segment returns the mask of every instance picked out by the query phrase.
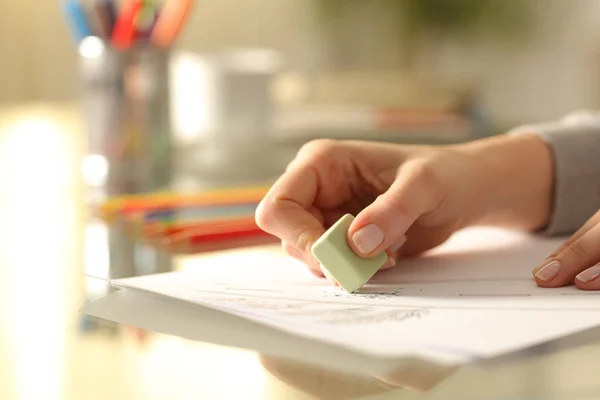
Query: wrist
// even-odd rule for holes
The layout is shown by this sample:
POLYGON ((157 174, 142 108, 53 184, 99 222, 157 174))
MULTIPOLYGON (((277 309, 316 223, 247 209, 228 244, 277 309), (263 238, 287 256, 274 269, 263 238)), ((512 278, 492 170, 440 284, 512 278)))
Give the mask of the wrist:
POLYGON ((551 151, 546 143, 535 134, 520 134, 518 135, 503 135, 462 145, 461 151, 472 159, 474 191, 480 206, 474 217, 474 224, 499 226, 532 231, 541 229, 547 225, 551 213, 553 182, 553 163, 551 151))

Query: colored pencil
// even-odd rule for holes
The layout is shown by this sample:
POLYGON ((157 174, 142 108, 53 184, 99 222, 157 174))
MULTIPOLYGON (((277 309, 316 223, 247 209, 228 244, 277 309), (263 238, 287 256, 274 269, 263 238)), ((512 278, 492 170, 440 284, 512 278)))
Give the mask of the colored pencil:
POLYGON ((156 247, 173 254, 195 254, 204 252, 233 249, 263 245, 270 245, 280 242, 277 238, 263 232, 258 234, 253 233, 230 235, 215 235, 211 237, 203 236, 186 236, 178 238, 172 238, 167 242, 159 243, 155 244, 156 247))
POLYGON ((128 50, 134 42, 136 30, 136 20, 139 13, 143 6, 143 0, 126 0, 121 9, 113 30, 111 39, 114 47, 120 50, 128 50))
POLYGON ((165 210, 151 211, 147 212, 144 217, 146 222, 161 221, 167 222, 172 221, 200 221, 204 219, 216 219, 234 216, 239 216, 254 215, 258 204, 256 203, 248 204, 234 204, 226 206, 221 205, 215 206, 209 206, 189 208, 173 208, 165 210))
POLYGON ((117 0, 93 0, 89 7, 85 7, 79 0, 63 0, 62 7, 70 30, 75 42, 79 45, 86 37, 95 36, 109 41, 115 49, 123 51, 130 49, 134 44, 140 43, 145 46, 152 45, 162 48, 171 47, 180 33, 196 0, 167 0, 162 4, 155 0, 123 0, 121 7, 117 7, 117 0))
POLYGON ((166 232, 170 231, 197 230, 232 230, 252 228, 258 228, 253 215, 249 215, 245 216, 240 216, 194 221, 155 222, 138 224, 139 230, 141 232, 166 232))
POLYGON ((110 218, 118 214, 125 214, 137 212, 179 207, 194 206, 227 205, 245 203, 260 202, 270 188, 266 187, 252 187, 249 188, 224 189, 185 194, 185 193, 174 194, 172 193, 157 193, 149 195, 133 195, 114 198, 109 200, 100 206, 99 210, 103 217, 110 218))
POLYGON ((203 234, 225 232, 258 231, 260 231, 253 218, 246 218, 244 219, 237 219, 208 223, 195 223, 168 225, 166 226, 162 224, 150 225, 142 226, 141 233, 142 237, 159 236, 166 237, 185 233, 188 234, 194 233, 199 234, 203 234))
POLYGON ((135 41, 144 41, 149 40, 151 34, 157 21, 159 12, 154 2, 146 0, 136 19, 135 24, 135 41))
POLYGON ((114 1, 110 0, 99 0, 93 7, 94 20, 95 20, 98 35, 104 39, 109 40, 111 37, 115 26, 117 15, 117 11, 115 7, 114 1))
POLYGON ((85 11, 81 4, 76 0, 65 0, 63 4, 62 8, 68 23, 75 42, 78 44, 84 39, 92 35, 92 31, 85 11))
POLYGON ((195 0, 166 0, 166 1, 161 10, 159 19, 158 19, 151 35, 151 42, 155 45, 162 48, 167 48, 172 45, 181 30, 183 25, 188 17, 195 0))

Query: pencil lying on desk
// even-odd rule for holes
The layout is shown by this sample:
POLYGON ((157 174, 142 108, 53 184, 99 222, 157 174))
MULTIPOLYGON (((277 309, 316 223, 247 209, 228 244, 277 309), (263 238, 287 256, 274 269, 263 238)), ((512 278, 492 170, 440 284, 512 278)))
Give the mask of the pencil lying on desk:
POLYGON ((124 196, 110 199, 101 206, 99 210, 102 216, 108 219, 120 214, 126 214, 140 212, 144 213, 153 210, 157 210, 181 207, 194 206, 227 205, 245 203, 256 203, 260 202, 270 188, 267 186, 260 187, 240 188, 214 190, 195 193, 159 193, 153 194, 124 196))
POLYGON ((175 235, 155 244, 157 247, 169 252, 179 254, 188 254, 245 247, 278 243, 279 239, 262 231, 246 231, 247 232, 224 233, 226 232, 209 235, 197 235, 187 232, 181 235, 175 235))
POLYGON ((259 229, 255 222, 254 217, 250 216, 242 217, 225 218, 217 220, 195 221, 177 221, 170 223, 157 222, 145 224, 140 228, 140 234, 144 236, 160 235, 167 236, 188 231, 228 231, 232 232, 252 229, 257 230, 259 229))
POLYGON ((119 218, 130 227, 132 230, 141 234, 168 234, 169 232, 180 231, 185 229, 196 228, 204 226, 217 228, 227 223, 229 229, 236 229, 236 227, 249 224, 256 227, 254 216, 258 203, 251 203, 249 204, 239 204, 211 206, 189 206, 178 208, 173 208, 127 213, 122 213, 119 218))
POLYGON ((223 205, 213 206, 202 206, 173 208, 162 210, 150 211, 144 214, 144 223, 160 222, 189 221, 201 221, 209 219, 211 220, 234 217, 253 216, 258 206, 258 203, 223 205))
POLYGON ((145 225, 139 235, 142 240, 157 247, 160 247, 170 252, 181 252, 190 253, 202 251, 207 251, 216 247, 220 249, 235 248, 252 244, 264 244, 278 242, 276 238, 263 231, 257 226, 253 216, 198 221, 182 223, 176 220, 174 224, 168 223, 156 222, 145 225))
POLYGON ((270 187, 251 187, 215 190, 190 194, 155 194, 127 196, 109 200, 101 208, 103 215, 108 222, 121 221, 129 234, 146 243, 170 252, 189 253, 277 242, 277 239, 263 231, 257 226, 254 215, 259 203, 270 187))

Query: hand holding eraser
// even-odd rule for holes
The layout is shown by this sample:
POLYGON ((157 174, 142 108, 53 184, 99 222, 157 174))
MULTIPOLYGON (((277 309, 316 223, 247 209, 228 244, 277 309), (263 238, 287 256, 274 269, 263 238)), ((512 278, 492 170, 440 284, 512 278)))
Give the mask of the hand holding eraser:
POLYGON ((344 290, 351 293, 359 289, 368 282, 387 260, 387 254, 384 252, 372 258, 366 259, 356 255, 348 243, 347 238, 348 231, 351 224, 354 219, 353 215, 347 214, 341 218, 314 243, 311 249, 313 255, 344 290))

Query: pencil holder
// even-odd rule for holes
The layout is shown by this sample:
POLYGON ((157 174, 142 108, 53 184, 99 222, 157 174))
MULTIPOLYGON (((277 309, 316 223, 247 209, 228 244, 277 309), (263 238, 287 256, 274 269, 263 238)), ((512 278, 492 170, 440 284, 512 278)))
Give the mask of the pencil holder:
POLYGON ((96 181, 89 183, 107 196, 152 192, 168 189, 171 184, 173 152, 170 112, 169 51, 144 44, 138 44, 124 52, 116 51, 98 38, 90 37, 81 44, 79 53, 81 86, 81 93, 87 130, 88 153, 97 164, 104 163, 104 173, 95 173, 96 181))
MULTIPOLYGON (((88 201, 92 209, 108 197, 155 192, 166 190, 171 186, 173 153, 170 116, 169 51, 141 43, 124 52, 117 51, 98 38, 89 37, 82 41, 79 52, 81 95, 87 138, 87 154, 84 160, 84 176, 90 197, 88 201)), ((107 226, 111 277, 124 277, 171 270, 171 257, 137 240, 123 221, 118 221, 107 226)))

